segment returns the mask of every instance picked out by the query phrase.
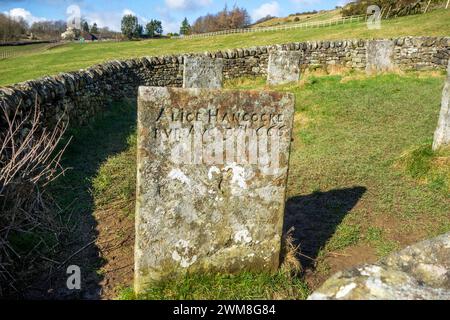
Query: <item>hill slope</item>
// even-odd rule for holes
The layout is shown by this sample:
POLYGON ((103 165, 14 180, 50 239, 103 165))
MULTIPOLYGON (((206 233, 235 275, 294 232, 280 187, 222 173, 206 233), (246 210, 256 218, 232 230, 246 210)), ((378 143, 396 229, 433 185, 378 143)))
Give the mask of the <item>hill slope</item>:
POLYGON ((265 27, 289 24, 324 21, 342 17, 341 9, 337 9, 333 10, 328 10, 320 11, 316 13, 308 13, 291 15, 287 17, 276 17, 266 21, 252 25, 252 28, 265 27))

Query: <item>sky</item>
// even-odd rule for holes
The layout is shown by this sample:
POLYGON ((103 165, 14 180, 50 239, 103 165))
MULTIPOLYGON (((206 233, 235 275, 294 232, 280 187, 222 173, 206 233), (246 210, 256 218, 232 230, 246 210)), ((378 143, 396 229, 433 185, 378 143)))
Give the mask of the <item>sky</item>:
POLYGON ((0 0, 0 12, 14 16, 22 17, 31 24, 36 21, 51 20, 68 20, 67 10, 69 6, 76 5, 80 8, 81 16, 91 24, 96 22, 100 28, 106 26, 115 31, 120 31, 120 22, 123 15, 130 13, 138 16, 140 23, 144 25, 151 19, 157 19, 162 21, 164 32, 178 32, 182 20, 187 17, 190 23, 194 22, 197 17, 209 13, 215 13, 222 9, 226 4, 230 7, 236 5, 247 9, 253 21, 268 15, 279 16, 286 16, 292 13, 314 10, 330 9, 343 4, 349 0, 126 0, 6 0, 0 0))

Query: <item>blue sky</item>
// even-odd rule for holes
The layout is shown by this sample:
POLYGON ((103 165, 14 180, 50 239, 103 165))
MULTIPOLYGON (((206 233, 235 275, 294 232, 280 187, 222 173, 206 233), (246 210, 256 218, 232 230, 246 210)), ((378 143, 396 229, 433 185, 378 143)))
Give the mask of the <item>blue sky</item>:
POLYGON ((138 16, 140 23, 144 24, 150 19, 155 18, 163 21, 164 32, 178 32, 180 23, 186 16, 191 23, 199 16, 209 12, 214 13, 223 8, 226 3, 231 8, 234 4, 247 8, 253 20, 260 18, 269 14, 277 16, 285 16, 291 13, 313 10, 329 9, 344 3, 347 0, 217 0, 113 0, 40 0, 0 0, 0 11, 14 16, 22 16, 29 22, 44 20, 67 20, 66 10, 69 6, 75 4, 80 7, 82 16, 91 23, 96 22, 101 27, 107 26, 115 30, 119 31, 121 17, 126 13, 133 13, 138 16))

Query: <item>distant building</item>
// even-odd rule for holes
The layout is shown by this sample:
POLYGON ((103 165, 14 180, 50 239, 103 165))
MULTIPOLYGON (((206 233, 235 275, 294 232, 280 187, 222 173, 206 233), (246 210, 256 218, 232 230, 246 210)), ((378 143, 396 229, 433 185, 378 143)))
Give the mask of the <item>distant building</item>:
POLYGON ((85 41, 97 41, 98 39, 99 38, 95 35, 91 33, 86 32, 82 32, 81 37, 84 38, 85 41))
POLYGON ((64 40, 75 41, 73 40, 90 41, 97 41, 98 37, 95 35, 91 33, 87 32, 81 32, 77 29, 75 29, 71 27, 69 27, 65 32, 61 34, 61 38, 64 40))

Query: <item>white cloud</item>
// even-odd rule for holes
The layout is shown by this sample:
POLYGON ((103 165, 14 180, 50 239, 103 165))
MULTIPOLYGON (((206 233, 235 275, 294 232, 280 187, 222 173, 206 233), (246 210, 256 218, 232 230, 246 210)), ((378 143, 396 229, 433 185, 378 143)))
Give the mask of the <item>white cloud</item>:
POLYGON ((180 29, 181 22, 171 21, 162 19, 164 20, 160 21, 162 22, 163 30, 165 34, 168 33, 179 33, 180 29))
POLYGON ((121 27, 121 20, 123 16, 124 15, 119 12, 88 12, 87 14, 83 15, 83 19, 84 17, 91 26, 93 23, 97 23, 98 27, 107 27, 115 31, 120 31, 121 27))
POLYGON ((291 2, 292 2, 299 5, 309 6, 317 4, 323 1, 321 0, 291 0, 291 2))
POLYGON ((136 15, 135 12, 130 9, 124 9, 122 12, 122 14, 123 16, 128 15, 136 15))
POLYGON ((30 25, 36 22, 43 21, 47 19, 40 17, 33 16, 31 12, 26 10, 22 8, 14 8, 12 9, 4 12, 5 14, 10 16, 13 18, 22 18, 30 24, 30 25))
POLYGON ((120 12, 88 12, 82 16, 90 24, 97 23, 98 27, 107 27, 114 31, 121 31, 121 21, 123 16, 131 14, 138 17, 139 23, 145 26, 148 21, 146 17, 141 16, 137 14, 133 11, 129 9, 125 9, 120 12))
POLYGON ((354 0, 340 0, 337 5, 339 6, 343 6, 347 4, 352 1, 354 0))
POLYGON ((147 24, 149 20, 145 17, 141 15, 135 13, 135 12, 130 9, 124 9, 122 13, 122 16, 127 15, 132 15, 137 16, 139 23, 145 26, 145 24, 147 24))
POLYGON ((280 6, 277 1, 273 1, 271 2, 262 4, 261 6, 254 10, 253 10, 251 15, 254 21, 258 20, 267 16, 268 15, 275 16, 279 16, 280 12, 280 6))
POLYGON ((193 10, 210 5, 212 2, 212 0, 165 0, 166 5, 171 9, 176 10, 193 10))

